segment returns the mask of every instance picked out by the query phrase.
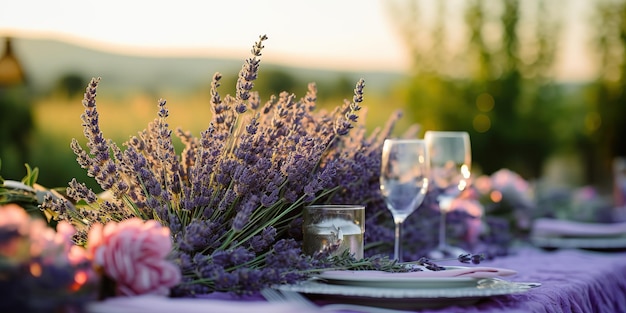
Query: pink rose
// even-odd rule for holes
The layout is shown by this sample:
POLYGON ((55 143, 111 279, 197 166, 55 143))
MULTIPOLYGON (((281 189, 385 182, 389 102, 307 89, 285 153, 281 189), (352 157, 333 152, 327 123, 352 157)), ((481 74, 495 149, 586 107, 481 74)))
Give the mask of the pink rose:
POLYGON ((128 296, 145 294, 168 295, 170 289, 181 281, 181 274, 178 267, 165 258, 172 248, 169 228, 162 226, 154 220, 144 221, 138 218, 132 218, 119 223, 109 222, 105 226, 95 223, 89 231, 87 248, 96 266, 100 266, 108 277, 115 281, 118 294, 128 296))
POLYGON ((515 192, 520 194, 524 194, 528 192, 530 187, 527 181, 526 181, 518 174, 510 170, 506 169, 502 169, 496 172, 491 175, 492 180, 493 188, 500 191, 505 192, 515 192))
POLYGON ((473 184, 480 194, 485 194, 489 193, 492 188, 492 184, 491 177, 485 175, 481 175, 475 179, 473 184))
POLYGON ((21 235, 25 235, 28 233, 28 229, 30 221, 30 218, 26 212, 23 208, 16 204, 10 204, 0 205, 0 228, 3 228, 15 230, 21 235))
POLYGON ((482 205, 476 200, 470 199, 455 199, 452 205, 451 210, 455 210, 464 211, 473 217, 466 220, 466 232, 463 237, 463 240, 470 244, 476 244, 483 229, 482 223, 482 219, 484 209, 482 205))
POLYGON ((18 262, 26 260, 30 257, 28 239, 30 223, 30 218, 24 209, 16 204, 8 204, 4 205, 0 205, 0 229, 7 230, 16 231, 18 235, 8 241, 3 242, 0 246, 0 256, 5 257, 11 260, 18 262))

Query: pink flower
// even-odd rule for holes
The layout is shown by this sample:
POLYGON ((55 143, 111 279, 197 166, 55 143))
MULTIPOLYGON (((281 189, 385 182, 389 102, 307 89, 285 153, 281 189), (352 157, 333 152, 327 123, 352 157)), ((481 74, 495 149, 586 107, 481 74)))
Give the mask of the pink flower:
POLYGON ((482 220, 483 213, 484 209, 482 205, 476 200, 470 199, 455 199, 452 205, 452 210, 464 211, 473 217, 466 220, 466 232, 463 237, 464 241, 470 244, 476 244, 483 229, 482 220))
POLYGON ((17 262, 30 258, 28 238, 28 233, 30 225, 30 218, 23 208, 15 204, 0 205, 0 229, 14 231, 19 235, 4 242, 0 246, 0 256, 4 257, 17 262))
POLYGON ((593 201, 593 200, 598 198, 599 196, 598 192, 596 190, 593 186, 584 186, 574 191, 573 196, 575 202, 582 202, 593 201))
POLYGON ((489 193, 492 188, 492 184, 491 177, 485 175, 481 175, 474 180, 474 186, 478 191, 481 194, 485 194, 489 193))
POLYGON ((168 295, 171 288, 180 282, 181 276, 179 268, 165 258, 172 248, 169 229, 152 220, 144 221, 135 217, 118 223, 110 222, 105 225, 99 224, 93 224, 88 236, 88 251, 96 266, 100 266, 108 277, 115 281, 118 294, 128 296, 145 294, 168 295))
POLYGON ((0 228, 10 229, 15 230, 21 235, 25 235, 28 233, 28 229, 30 221, 30 218, 23 208, 16 204, 6 204, 4 205, 0 205, 0 228))
POLYGON ((510 170, 506 169, 502 169, 496 172, 491 175, 492 180, 493 188, 500 191, 505 192, 509 191, 514 192, 521 194, 527 193, 530 188, 528 182, 523 179, 520 175, 510 170))
MULTIPOLYGON (((4 243, 0 247, 0 255, 8 257, 15 261, 23 261, 33 257, 37 257, 47 264, 55 264, 62 265, 67 263, 67 256, 74 245, 72 241, 72 237, 75 232, 74 226, 65 221, 58 222, 57 231, 47 225, 47 223, 42 219, 31 218, 22 207, 16 204, 8 204, 0 206, 0 229, 11 230, 17 232, 17 236, 4 243)), ((78 251, 72 255, 78 256, 78 251)))
POLYGON ((494 191, 499 191, 500 195, 496 197, 507 199, 509 202, 514 203, 519 206, 528 208, 534 206, 530 184, 518 174, 508 169, 501 169, 491 175, 493 187, 494 191))

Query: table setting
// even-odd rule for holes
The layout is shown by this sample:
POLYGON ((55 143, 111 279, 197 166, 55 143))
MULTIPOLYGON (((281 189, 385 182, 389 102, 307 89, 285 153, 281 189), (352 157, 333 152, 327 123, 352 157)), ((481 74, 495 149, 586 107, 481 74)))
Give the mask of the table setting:
POLYGON ((576 248, 600 250, 626 250, 626 222, 604 223, 596 223, 544 218, 534 220, 530 239, 535 246, 546 248, 576 248))
POLYGON ((290 293, 289 287, 273 290, 280 293, 281 301, 267 301, 263 296, 243 297, 235 297, 225 294, 214 294, 198 299, 170 299, 156 296, 115 298, 90 304, 91 312, 126 312, 123 307, 130 307, 136 312, 167 312, 168 305, 176 305, 178 311, 192 312, 203 310, 224 309, 219 312, 240 312, 256 304, 259 312, 322 312, 369 312, 361 308, 356 309, 342 305, 355 303, 375 309, 370 312, 410 312, 431 313, 456 312, 576 312, 619 312, 626 304, 623 293, 626 288, 626 267, 623 263, 626 254, 619 252, 611 254, 568 249, 557 250, 550 252, 531 247, 520 248, 516 255, 505 257, 486 262, 489 266, 518 269, 515 275, 502 277, 508 282, 516 283, 541 282, 541 286, 533 288, 532 284, 524 291, 500 295, 484 296, 479 299, 471 298, 465 302, 459 299, 448 302, 439 298, 432 302, 421 303, 419 298, 414 300, 418 304, 403 303, 390 307, 380 307, 383 301, 389 302, 394 301, 375 298, 374 303, 370 300, 346 301, 345 297, 334 299, 323 296, 313 297, 305 293, 307 304, 302 306, 302 300, 284 299, 282 292, 290 293), (376 309, 391 310, 394 311, 376 311, 376 309))
POLYGON ((530 283, 514 283, 499 278, 516 274, 513 270, 488 267, 446 267, 446 270, 434 271, 424 269, 418 272, 398 273, 392 273, 380 271, 327 271, 315 276, 310 280, 299 284, 274 287, 280 291, 288 291, 301 293, 314 299, 322 299, 326 302, 331 301, 336 301, 340 303, 365 304, 372 306, 399 309, 416 309, 448 306, 452 304, 471 304, 489 296, 504 295, 524 292, 533 287, 538 287, 541 283, 528 284, 530 283))
POLYGON ((70 145, 80 166, 105 190, 99 194, 73 178, 66 188, 47 189, 35 183, 38 171, 27 166, 27 175, 21 182, 0 178, 0 311, 59 312, 313 312, 611 312, 626 307, 625 223, 590 223, 537 215, 528 194, 529 185, 517 174, 505 169, 484 176, 472 167, 471 137, 467 131, 425 130, 423 137, 413 133, 395 135, 392 130, 401 113, 392 114, 388 125, 369 134, 358 119, 366 82, 358 80, 352 97, 333 111, 315 110, 317 87, 309 83, 307 94, 299 100, 285 92, 262 105, 253 88, 265 39, 263 34, 255 44, 238 77, 235 97, 219 93, 221 74, 215 73, 211 85, 212 116, 208 128, 197 137, 180 129, 169 129, 167 101, 160 99, 156 105, 157 117, 144 129, 121 145, 106 139, 100 128, 96 97, 101 78, 92 78, 85 91, 81 118, 86 145, 73 138, 70 145), (171 137, 174 133, 184 146, 179 156, 171 137))
MULTIPOLYGON (((479 264, 479 258, 473 258, 462 249, 448 245, 446 241, 445 213, 451 208, 453 200, 469 185, 471 160, 469 136, 466 132, 431 132, 426 132, 425 139, 386 139, 383 145, 380 180, 380 188, 388 208, 393 215, 395 227, 393 260, 408 266, 405 272, 394 272, 375 270, 326 270, 304 282, 273 287, 279 291, 301 293, 313 299, 322 299, 326 302, 337 301, 343 304, 363 304, 394 309, 415 309, 444 307, 453 304, 472 304, 486 297, 520 293, 542 285, 538 282, 528 283, 513 283, 500 278, 517 274, 515 270, 500 268, 475 266, 471 267, 449 266, 439 266, 427 259, 414 262, 402 262, 402 225, 405 219, 419 207, 430 187, 440 189, 437 201, 442 210, 439 231, 439 243, 429 256, 439 259, 456 255, 479 264)), ((334 226, 329 232, 336 235, 330 239, 321 239, 309 230, 304 232, 305 247, 309 253, 326 252, 337 255, 347 250, 351 253, 361 256, 363 243, 356 245, 352 242, 347 246, 326 244, 340 241, 341 221, 337 221, 336 206, 320 206, 316 209, 326 209, 333 212, 332 216, 318 218, 315 222, 334 226), (309 249, 312 243, 307 237, 314 238, 322 244, 316 249, 309 249)), ((356 226, 365 224, 362 215, 357 218, 350 214, 348 219, 356 226)), ((304 229, 310 229, 311 211, 305 208, 304 229)))

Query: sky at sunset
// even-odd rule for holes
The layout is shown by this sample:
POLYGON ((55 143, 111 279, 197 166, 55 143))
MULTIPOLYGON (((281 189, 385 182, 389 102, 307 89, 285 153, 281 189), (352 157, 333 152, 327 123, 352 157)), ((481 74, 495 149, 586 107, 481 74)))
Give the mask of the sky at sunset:
MULTIPOLYGON (((124 53, 160 55, 227 56, 237 58, 247 57, 251 46, 261 33, 269 36, 263 56, 267 61, 300 66, 345 69, 404 71, 409 67, 410 61, 404 45, 395 28, 390 11, 383 0, 318 0, 314 1, 270 0, 193 1, 189 0, 164 1, 126 0, 92 1, 88 0, 0 0, 0 36, 15 35, 58 38, 89 47, 124 53)), ((585 59, 585 47, 589 45, 582 37, 581 14, 585 11, 584 0, 564 0, 568 26, 564 37, 570 39, 563 44, 566 52, 560 56, 559 76, 574 79, 589 77, 592 73, 585 59)))

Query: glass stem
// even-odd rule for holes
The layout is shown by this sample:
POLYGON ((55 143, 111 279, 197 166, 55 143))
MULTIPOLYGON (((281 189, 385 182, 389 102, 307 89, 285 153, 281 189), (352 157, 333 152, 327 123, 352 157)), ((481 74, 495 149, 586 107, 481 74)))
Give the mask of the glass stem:
POLYGON ((402 249, 401 244, 402 226, 402 222, 395 221, 395 232, 394 255, 394 259, 398 261, 398 262, 402 262, 402 249))
POLYGON ((440 214, 439 235, 439 239, 438 250, 443 251, 445 251, 446 245, 446 220, 447 210, 441 210, 440 214))

